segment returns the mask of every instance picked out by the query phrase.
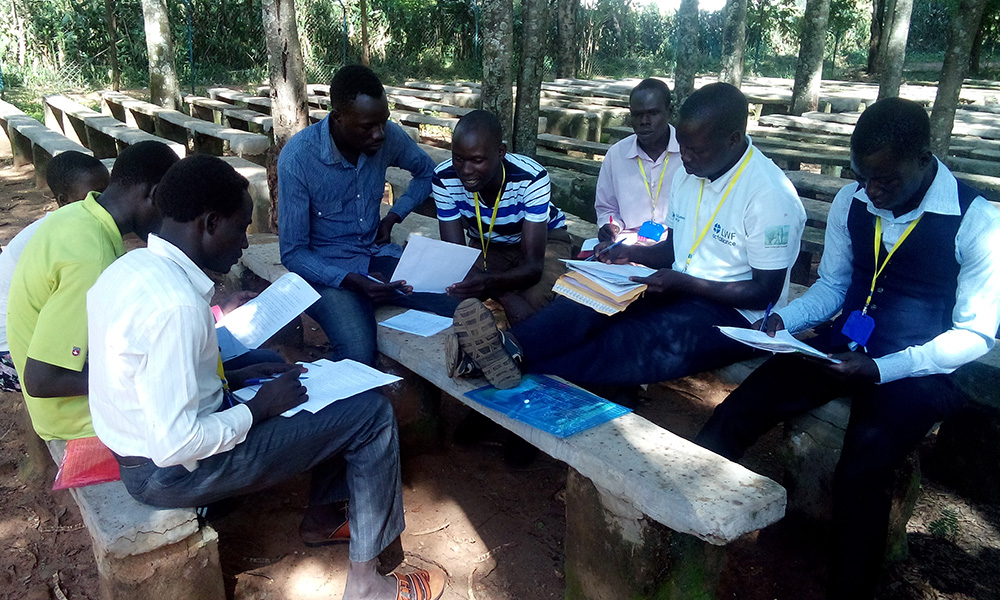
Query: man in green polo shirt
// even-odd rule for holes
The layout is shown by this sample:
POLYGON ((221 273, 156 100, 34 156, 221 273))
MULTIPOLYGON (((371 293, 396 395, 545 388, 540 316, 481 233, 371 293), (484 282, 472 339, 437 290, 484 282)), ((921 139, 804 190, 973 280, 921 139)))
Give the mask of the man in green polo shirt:
POLYGON ((152 199, 154 189, 163 175, 179 158, 167 145, 157 142, 142 142, 126 149, 117 158, 106 190, 102 193, 91 192, 85 200, 59 209, 49 216, 26 246, 14 272, 7 314, 7 326, 11 356, 21 380, 22 390, 34 429, 42 439, 73 439, 95 435, 91 423, 88 400, 86 293, 104 269, 124 253, 122 237, 133 232, 143 239, 158 227, 160 218, 152 199))

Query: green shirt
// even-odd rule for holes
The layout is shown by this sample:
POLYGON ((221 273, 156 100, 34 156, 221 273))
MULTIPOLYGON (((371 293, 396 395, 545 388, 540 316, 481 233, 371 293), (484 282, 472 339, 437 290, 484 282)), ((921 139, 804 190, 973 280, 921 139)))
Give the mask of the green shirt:
MULTIPOLYGON (((122 237, 113 217, 97 202, 98 194, 91 192, 85 200, 60 208, 48 217, 27 245, 15 268, 11 285, 7 319, 10 353, 17 371, 22 377, 27 358, 79 372, 85 367, 87 359, 87 324, 86 293, 106 267, 124 253, 122 237)), ((51 398, 35 398, 23 392, 29 414, 35 430, 42 439, 71 439, 94 436, 87 396, 51 398)))

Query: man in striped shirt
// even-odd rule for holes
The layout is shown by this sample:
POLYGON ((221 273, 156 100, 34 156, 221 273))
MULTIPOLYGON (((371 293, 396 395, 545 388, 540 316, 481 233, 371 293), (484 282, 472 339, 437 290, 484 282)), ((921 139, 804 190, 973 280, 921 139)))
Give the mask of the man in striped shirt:
POLYGON ((449 287, 447 293, 454 298, 492 298, 500 302, 511 322, 519 322, 543 308, 553 297, 552 286, 564 269, 560 259, 571 257, 571 245, 563 213, 550 202, 550 183, 548 173, 540 164, 528 157, 506 152, 499 119, 488 111, 476 110, 462 117, 453 132, 452 159, 437 165, 432 182, 432 192, 436 203, 441 239, 449 242, 466 245, 481 249, 482 254, 476 266, 464 280, 449 287))

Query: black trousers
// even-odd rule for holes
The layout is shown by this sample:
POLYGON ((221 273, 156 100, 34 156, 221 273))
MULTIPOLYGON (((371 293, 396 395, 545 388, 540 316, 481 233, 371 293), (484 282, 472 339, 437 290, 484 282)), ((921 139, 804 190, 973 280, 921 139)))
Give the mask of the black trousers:
POLYGON ((719 406, 694 441, 732 460, 738 460, 749 446, 776 424, 840 397, 851 397, 851 414, 840 459, 835 471, 833 492, 834 522, 830 592, 831 599, 865 600, 874 597, 885 549, 891 500, 889 486, 893 474, 936 422, 942 421, 963 405, 966 397, 954 387, 949 377, 942 375, 909 378, 884 384, 848 384, 833 376, 821 365, 796 356, 778 355, 768 361, 753 373, 719 406))

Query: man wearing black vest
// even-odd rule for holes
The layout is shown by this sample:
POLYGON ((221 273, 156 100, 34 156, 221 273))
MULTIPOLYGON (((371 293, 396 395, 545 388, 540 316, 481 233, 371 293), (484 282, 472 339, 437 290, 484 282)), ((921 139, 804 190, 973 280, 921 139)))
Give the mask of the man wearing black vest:
POLYGON ((890 503, 888 484, 893 473, 934 424, 950 416, 965 400, 950 380, 949 373, 986 353, 993 345, 1000 318, 1000 228, 1000 213, 974 190, 960 183, 930 151, 929 121, 924 109, 912 102, 891 97, 869 107, 859 119, 851 140, 852 169, 858 180, 840 190, 830 209, 819 280, 805 295, 771 314, 765 326, 770 333, 785 328, 794 333, 814 326, 819 336, 808 342, 841 361, 837 365, 783 354, 768 360, 720 405, 694 441, 734 461, 773 425, 843 396, 852 399, 850 420, 834 478, 834 544, 828 598, 865 600, 874 597, 885 547, 890 503))

